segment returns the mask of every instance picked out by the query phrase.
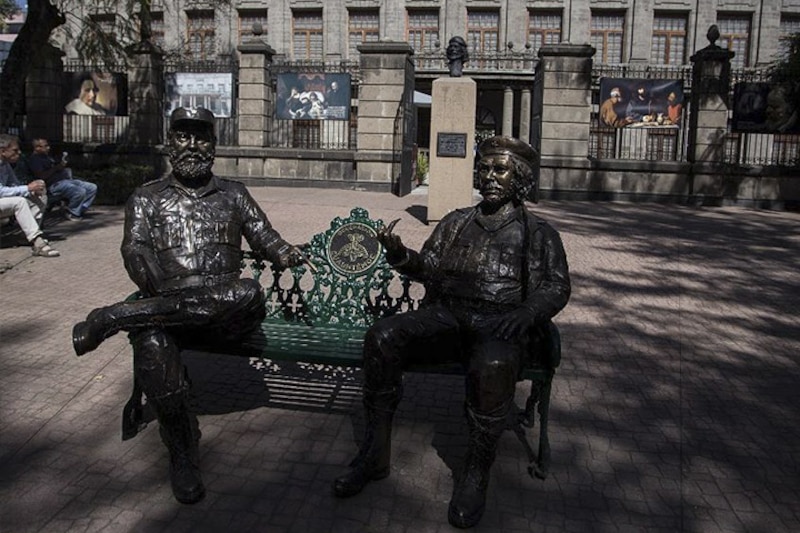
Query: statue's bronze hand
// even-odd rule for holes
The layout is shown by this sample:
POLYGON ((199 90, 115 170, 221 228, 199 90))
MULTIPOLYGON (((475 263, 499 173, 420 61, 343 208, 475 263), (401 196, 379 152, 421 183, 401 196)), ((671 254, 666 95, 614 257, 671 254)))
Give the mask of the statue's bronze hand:
POLYGON ((316 273, 317 269, 316 268, 305 254, 300 250, 306 245, 293 246, 295 245, 290 245, 279 251, 280 255, 279 262, 280 266, 284 268, 297 266, 302 264, 306 264, 312 272, 316 273))
POLYGON ((393 264, 402 261, 407 255, 407 251, 400 237, 392 232, 393 229, 399 221, 401 219, 396 219, 387 226, 380 228, 377 232, 377 237, 386 250, 386 257, 388 262, 393 264))
POLYGON ((534 325, 534 317, 531 311, 523 306, 507 313, 498 319, 497 323, 494 329, 494 336, 507 340, 520 336, 529 328, 534 325))

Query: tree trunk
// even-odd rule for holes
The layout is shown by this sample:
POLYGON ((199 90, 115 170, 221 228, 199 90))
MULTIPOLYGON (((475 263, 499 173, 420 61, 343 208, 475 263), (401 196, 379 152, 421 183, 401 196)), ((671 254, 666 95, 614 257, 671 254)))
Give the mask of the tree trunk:
POLYGON ((7 59, 0 74, 0 132, 6 132, 9 127, 16 126, 18 111, 24 108, 24 89, 29 72, 38 61, 38 51, 44 48, 48 43, 50 36, 54 29, 66 22, 65 16, 53 4, 46 0, 29 0, 27 17, 20 31, 11 48, 7 59))

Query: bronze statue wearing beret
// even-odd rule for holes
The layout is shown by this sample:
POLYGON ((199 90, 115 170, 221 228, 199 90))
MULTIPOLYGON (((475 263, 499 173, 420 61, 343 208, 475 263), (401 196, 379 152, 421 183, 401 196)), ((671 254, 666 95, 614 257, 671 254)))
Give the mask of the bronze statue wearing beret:
POLYGON ((490 471, 499 438, 506 424, 531 329, 547 322, 565 306, 570 296, 570 281, 564 249, 557 231, 523 205, 538 178, 539 155, 529 144, 509 137, 497 136, 487 139, 478 147, 481 202, 477 206, 458 209, 443 218, 419 252, 406 248, 391 224, 378 234, 386 249, 387 259, 398 271, 425 284, 426 298, 418 310, 382 319, 369 329, 365 337, 363 396, 367 425, 361 448, 349 471, 334 481, 334 493, 342 498, 359 493, 368 482, 386 477, 390 472, 390 440, 393 415, 402 395, 402 372, 408 364, 459 361, 466 367, 466 416, 469 429, 469 447, 463 471, 455 482, 448 513, 450 524, 463 529, 477 524, 483 514, 490 471))

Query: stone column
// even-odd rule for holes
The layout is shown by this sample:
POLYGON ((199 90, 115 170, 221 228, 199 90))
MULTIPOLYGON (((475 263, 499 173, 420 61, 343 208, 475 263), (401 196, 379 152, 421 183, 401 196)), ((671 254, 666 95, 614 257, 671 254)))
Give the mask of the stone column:
POLYGON ((693 64, 692 73, 691 114, 690 112, 688 158, 692 165, 691 179, 689 187, 689 195, 715 197, 722 196, 725 178, 718 172, 718 165, 724 162, 725 141, 728 129, 728 108, 727 104, 731 64, 734 53, 717 45, 715 41, 720 36, 716 26, 712 24, 707 35, 710 44, 690 57, 693 64))
POLYGON ((710 44, 697 52, 690 58, 693 64, 692 75, 689 158, 692 163, 708 163, 721 162, 724 149, 724 142, 727 131, 727 120, 728 114, 727 101, 730 78, 730 62, 735 53, 715 45, 716 38, 710 33, 709 38, 710 44))
POLYGON ((413 91, 414 68, 410 58, 413 50, 406 42, 380 42, 359 44, 361 77, 358 99, 358 130, 356 159, 356 181, 381 186, 377 188, 391 191, 396 178, 395 173, 400 167, 403 142, 402 135, 402 128, 397 127, 404 114, 403 104, 406 91, 413 91))
POLYGON ((274 92, 272 88, 269 68, 276 51, 257 36, 253 40, 246 42, 238 47, 240 54, 238 113, 238 142, 239 146, 264 147, 268 145, 271 134, 272 122, 271 115, 274 108, 274 92))
MULTIPOLYGON (((63 79, 63 57, 64 53, 47 43, 40 52, 41 61, 29 73, 26 83, 26 123, 23 135, 28 140, 39 137, 47 139, 51 142, 60 142, 63 138, 63 117, 64 113, 62 93, 63 79)), ((31 147, 22 146, 23 150, 27 150, 31 147)))
POLYGON ((556 44, 543 46, 539 52, 542 81, 538 90, 542 90, 541 135, 540 147, 542 159, 540 178, 540 187, 544 189, 582 189, 587 187, 588 153, 591 112, 591 81, 592 59, 596 49, 589 45, 556 44))
POLYGON ((128 73, 129 77, 129 136, 128 140, 131 144, 146 145, 163 144, 164 120, 164 79, 163 52, 148 41, 134 45, 130 50, 131 61, 128 73))
POLYGON ((530 143, 530 135, 531 103, 531 89, 523 89, 521 92, 520 119, 519 124, 519 134, 518 138, 526 143, 530 143))
POLYGON ((501 133, 505 136, 512 136, 513 128, 513 107, 514 97, 513 90, 509 87, 505 87, 503 98, 503 109, 502 128, 501 133))

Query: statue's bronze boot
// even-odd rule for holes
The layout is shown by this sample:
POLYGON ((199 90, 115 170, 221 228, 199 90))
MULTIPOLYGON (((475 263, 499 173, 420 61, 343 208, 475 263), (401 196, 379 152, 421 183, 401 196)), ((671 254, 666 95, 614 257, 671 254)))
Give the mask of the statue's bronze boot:
POLYGON ((101 332, 97 328, 93 328, 91 322, 87 320, 75 324, 72 333, 72 338, 73 346, 77 356, 81 356, 91 351, 95 350, 104 339, 101 332))
POLYGON ((178 393, 165 398, 159 399, 153 402, 159 420, 161 437, 170 454, 170 466, 169 470, 172 492, 177 501, 186 504, 193 504, 202 500, 206 494, 199 467, 199 454, 198 450, 199 432, 196 428, 196 418, 190 414, 186 405, 184 393, 178 393))
POLYGON ((477 524, 482 517, 485 509, 486 494, 490 476, 490 470, 495 458, 497 444, 506 424, 506 414, 496 416, 479 414, 467 407, 467 419, 470 435, 468 451, 463 470, 459 479, 455 482, 453 492, 448 511, 448 519, 451 525, 460 528, 470 528, 477 524))
POLYGON ((94 350, 107 338, 122 330, 155 326, 166 326, 180 324, 182 319, 180 312, 180 302, 177 298, 160 296, 133 301, 127 301, 100 308, 95 309, 89 313, 86 320, 78 323, 73 327, 72 338, 74 350, 79 357, 94 350))
POLYGON ((349 497, 357 494, 371 481, 383 479, 389 476, 390 472, 391 440, 391 428, 393 415, 400 398, 399 387, 383 391, 372 391, 364 389, 364 403, 366 418, 365 436, 358 455, 350 464, 350 469, 348 473, 335 479, 333 486, 334 494, 338 497, 349 497))

